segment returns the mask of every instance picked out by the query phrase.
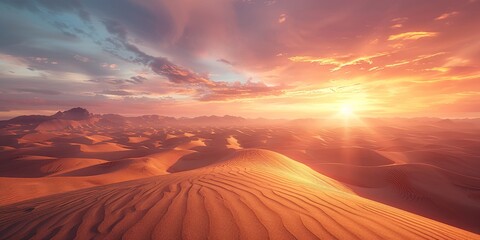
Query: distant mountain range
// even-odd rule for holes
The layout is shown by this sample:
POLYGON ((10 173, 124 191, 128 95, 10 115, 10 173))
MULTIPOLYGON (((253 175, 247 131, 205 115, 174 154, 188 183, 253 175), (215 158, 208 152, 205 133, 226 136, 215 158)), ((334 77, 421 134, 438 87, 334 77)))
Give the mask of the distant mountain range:
MULTIPOLYGON (((0 127, 16 125, 29 126, 38 130, 54 130, 71 129, 96 127, 113 128, 146 127, 177 126, 235 126, 248 125, 263 122, 262 120, 250 120, 240 117, 226 115, 224 116, 202 116, 190 118, 177 118, 165 116, 153 115, 147 115, 132 117, 128 117, 115 114, 96 114, 90 113, 86 108, 77 107, 64 111, 59 111, 52 116, 34 115, 20 116, 8 120, 0 121, 0 127)), ((276 122, 284 122, 284 120, 276 120, 276 122)))
MULTIPOLYGON (((157 127, 180 126, 190 127, 207 126, 217 127, 236 126, 277 126, 286 125, 299 127, 318 126, 338 126, 338 120, 313 118, 289 120, 279 119, 247 119, 242 117, 226 115, 224 116, 202 116, 190 118, 184 117, 179 118, 155 115, 148 115, 129 117, 116 114, 96 114, 90 113, 86 108, 77 107, 64 111, 59 111, 53 115, 49 116, 37 115, 29 115, 16 117, 8 120, 0 121, 0 128, 15 126, 20 126, 42 131, 46 131, 70 129, 93 128, 97 127, 108 128, 140 128, 157 127)), ((396 126, 413 124, 443 127, 480 127, 480 119, 455 119, 421 118, 365 118, 360 120, 361 124, 371 124, 388 126, 394 121, 396 126)))

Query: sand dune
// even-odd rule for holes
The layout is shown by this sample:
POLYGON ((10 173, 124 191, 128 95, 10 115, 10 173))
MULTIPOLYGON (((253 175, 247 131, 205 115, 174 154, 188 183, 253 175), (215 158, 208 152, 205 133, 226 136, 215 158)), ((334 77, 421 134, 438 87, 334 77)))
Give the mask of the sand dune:
POLYGON ((234 136, 230 136, 226 139, 228 144, 226 146, 227 148, 236 149, 242 149, 242 148, 238 142, 238 141, 234 136))
POLYGON ((31 178, 42 177, 54 174, 58 174, 64 172, 66 172, 98 164, 105 163, 106 161, 99 159, 75 158, 57 158, 41 156, 25 156, 23 157, 14 159, 7 162, 0 162, 0 177, 18 177, 31 178))
POLYGON ((373 150, 364 148, 356 147, 346 147, 342 148, 329 148, 307 149, 306 152, 309 155, 315 157, 317 162, 343 163, 347 164, 365 166, 373 166, 386 165, 394 163, 390 158, 385 157, 373 150))
POLYGON ((206 139, 198 138, 194 140, 191 140, 187 142, 178 145, 173 149, 180 150, 187 150, 199 147, 203 147, 207 145, 205 144, 204 140, 206 139))
POLYGON ((97 144, 88 145, 84 144, 73 144, 74 146, 78 146, 80 147, 80 151, 89 153, 104 152, 115 152, 122 151, 126 151, 130 150, 121 145, 116 143, 99 143, 97 144))
POLYGON ((181 150, 170 150, 163 152, 146 156, 144 157, 134 158, 112 161, 108 162, 104 161, 98 164, 92 165, 82 168, 78 168, 68 172, 65 172, 59 176, 91 176, 96 175, 108 178, 116 178, 118 174, 123 178, 135 179, 158 175, 167 174, 167 170, 182 157, 195 151, 181 150))
POLYGON ((329 239, 333 238, 348 239, 428 239, 432 238, 451 239, 478 239, 479 236, 450 226, 353 195, 338 182, 323 176, 292 160, 273 152, 262 150, 243 150, 228 158, 211 166, 191 171, 75 191, 0 207, 0 236, 7 238, 69 238, 88 239, 92 238, 167 239, 183 238, 188 239, 236 239, 240 238, 263 239, 329 239))
POLYGON ((128 140, 129 138, 128 142, 131 143, 139 143, 144 142, 150 139, 146 137, 138 136, 140 137, 129 137, 128 140))
POLYGON ((39 132, 37 133, 31 133, 27 134, 20 138, 18 139, 19 143, 40 142, 43 142, 51 139, 60 135, 57 133, 43 133, 39 132))
POLYGON ((161 126, 154 122, 146 124, 126 117, 124 127, 111 127, 107 122, 91 123, 85 120, 61 119, 67 121, 84 122, 78 126, 38 131, 33 124, 9 124, 0 129, 0 196, 0 239, 45 238, 71 238, 76 235, 81 238, 154 238, 158 239, 201 238, 228 239, 232 238, 277 239, 291 238, 394 239, 436 238, 441 239, 480 239, 478 235, 467 233, 456 226, 479 234, 480 198, 479 152, 477 147, 480 142, 474 128, 458 127, 454 124, 423 124, 386 121, 388 126, 328 127, 317 128, 304 126, 221 127, 161 126))
POLYGON ((8 191, 9 195, 0 195, 0 205, 47 195, 89 187, 142 178, 158 175, 169 174, 168 169, 184 156, 196 152, 188 150, 168 150, 162 152, 135 158, 130 158, 114 161, 108 161, 100 159, 82 158, 58 158, 43 156, 24 156, 8 161, 0 161, 0 189, 3 191, 8 191))
POLYGON ((96 135, 90 135, 86 137, 90 139, 94 142, 91 143, 95 143, 102 142, 112 140, 112 138, 107 136, 95 134, 96 135))
POLYGON ((460 226, 469 229, 475 229, 478 227, 477 220, 480 215, 480 200, 477 192, 480 185, 480 178, 471 177, 463 175, 430 165, 424 164, 412 164, 392 165, 380 167, 369 167, 340 164, 318 164, 316 169, 328 176, 350 185, 355 192, 362 196, 423 215, 433 217, 449 224, 460 226))

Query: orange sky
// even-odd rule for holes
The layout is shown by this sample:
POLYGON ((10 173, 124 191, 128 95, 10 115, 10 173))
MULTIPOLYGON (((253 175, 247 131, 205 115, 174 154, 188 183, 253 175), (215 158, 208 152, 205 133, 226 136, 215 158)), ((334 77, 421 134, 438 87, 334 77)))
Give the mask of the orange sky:
POLYGON ((424 116, 447 117, 480 117, 480 2, 475 0, 401 1, 367 0, 317 1, 311 0, 289 1, 272 0, 264 1, 249 0, 237 1, 212 0, 202 1, 153 1, 149 0, 95 1, 68 2, 60 1, 39 2, 9 1, 0 4, 0 29, 8 29, 0 35, 0 119, 23 114, 49 114, 59 110, 80 106, 96 113, 118 113, 127 115, 154 114, 176 116, 223 115, 227 114, 249 117, 288 118, 321 117, 336 113, 347 104, 357 115, 379 117, 405 117, 424 116))

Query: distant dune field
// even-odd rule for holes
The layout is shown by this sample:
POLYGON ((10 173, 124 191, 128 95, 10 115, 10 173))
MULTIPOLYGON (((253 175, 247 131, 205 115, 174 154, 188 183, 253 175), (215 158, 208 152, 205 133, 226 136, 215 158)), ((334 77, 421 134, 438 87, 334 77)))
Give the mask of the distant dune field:
POLYGON ((0 239, 121 239, 327 239, 480 239, 480 177, 479 136, 474 132, 480 128, 459 122, 447 127, 434 121, 426 122, 412 122, 394 125, 371 124, 367 127, 353 126, 347 129, 329 126, 291 125, 284 123, 271 125, 245 124, 234 126, 220 126, 204 123, 204 126, 157 126, 147 123, 108 127, 101 116, 90 116, 87 120, 71 120, 75 124, 51 125, 44 122, 35 124, 5 123, 0 130, 2 138, 0 152, 0 239))

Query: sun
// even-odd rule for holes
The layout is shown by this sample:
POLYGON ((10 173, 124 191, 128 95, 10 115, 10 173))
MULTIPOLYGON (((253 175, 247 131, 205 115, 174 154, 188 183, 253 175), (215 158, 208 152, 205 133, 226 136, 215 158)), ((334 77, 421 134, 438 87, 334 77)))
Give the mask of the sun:
POLYGON ((343 105, 342 105, 339 111, 342 116, 347 118, 348 117, 352 117, 350 116, 354 115, 354 111, 351 105, 345 104, 343 105))

